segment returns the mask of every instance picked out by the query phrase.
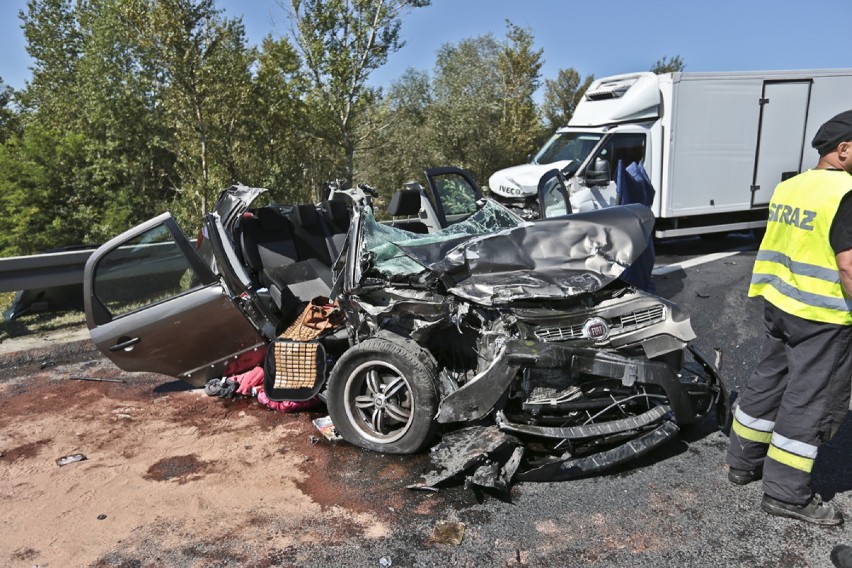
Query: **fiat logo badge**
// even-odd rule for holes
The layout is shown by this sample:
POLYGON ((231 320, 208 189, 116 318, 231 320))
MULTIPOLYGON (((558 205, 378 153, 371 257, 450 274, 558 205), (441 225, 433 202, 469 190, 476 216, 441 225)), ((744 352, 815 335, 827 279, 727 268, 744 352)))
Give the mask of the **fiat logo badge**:
POLYGON ((586 337, 597 341, 606 339, 609 335, 610 331, 609 327, 606 321, 598 317, 587 319, 583 327, 583 333, 586 337))

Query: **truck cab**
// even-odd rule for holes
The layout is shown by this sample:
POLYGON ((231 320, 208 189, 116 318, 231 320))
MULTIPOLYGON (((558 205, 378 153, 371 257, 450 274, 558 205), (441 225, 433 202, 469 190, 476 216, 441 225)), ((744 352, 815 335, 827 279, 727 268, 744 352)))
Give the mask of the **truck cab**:
POLYGON ((567 180, 572 210, 577 213, 617 205, 617 197, 615 179, 619 162, 625 167, 634 162, 643 164, 647 171, 651 169, 654 156, 652 137, 660 135, 657 121, 661 97, 655 75, 650 72, 615 77, 593 83, 569 125, 558 130, 535 155, 530 163, 504 169, 493 174, 489 180, 489 188, 495 198, 510 206, 536 196, 538 182, 542 174, 553 168, 559 169, 567 180))

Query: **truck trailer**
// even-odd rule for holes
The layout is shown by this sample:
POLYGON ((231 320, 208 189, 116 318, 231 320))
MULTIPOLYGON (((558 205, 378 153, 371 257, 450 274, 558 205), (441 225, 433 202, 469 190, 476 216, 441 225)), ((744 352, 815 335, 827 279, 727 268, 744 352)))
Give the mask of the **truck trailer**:
POLYGON ((655 237, 660 238, 765 228, 769 201, 776 184, 816 165, 819 155, 809 144, 820 125, 838 113, 852 108, 852 69, 786 71, 635 73, 604 77, 590 84, 568 125, 555 133, 529 163, 501 170, 490 176, 489 189, 498 198, 521 209, 537 194, 537 184, 544 170, 559 169, 567 179, 574 212, 600 208, 618 204, 615 180, 618 164, 642 163, 656 191, 651 209, 656 217, 655 237))

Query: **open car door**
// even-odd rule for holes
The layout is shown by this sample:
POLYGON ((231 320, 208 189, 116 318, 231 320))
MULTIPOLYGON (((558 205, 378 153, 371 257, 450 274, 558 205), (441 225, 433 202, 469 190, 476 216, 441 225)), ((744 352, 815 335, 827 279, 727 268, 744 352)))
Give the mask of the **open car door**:
POLYGON ((195 386, 203 386, 208 379, 244 370, 261 360, 265 343, 262 335, 237 305, 210 266, 199 254, 169 213, 165 213, 118 236, 96 250, 88 260, 84 273, 84 299, 87 322, 93 341, 103 354, 123 370, 155 372, 181 378, 195 386))
POLYGON ((425 172, 430 191, 430 196, 440 227, 445 228, 452 224, 465 219, 478 210, 477 201, 484 197, 482 191, 469 172, 459 168, 451 167, 429 168, 425 172))
POLYGON ((567 215, 572 213, 572 209, 568 192, 563 174, 557 169, 552 169, 543 174, 538 184, 538 199, 540 207, 540 219, 557 217, 567 215))

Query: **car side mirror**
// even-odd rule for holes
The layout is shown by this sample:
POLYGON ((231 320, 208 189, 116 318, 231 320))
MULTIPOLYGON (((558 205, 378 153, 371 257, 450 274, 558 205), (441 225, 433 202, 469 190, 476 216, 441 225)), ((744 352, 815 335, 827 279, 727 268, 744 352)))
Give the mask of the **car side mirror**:
POLYGON ((608 185, 611 179, 611 174, 610 165, 608 161, 602 158, 597 158, 589 166, 586 171, 585 179, 588 186, 595 186, 608 185))

